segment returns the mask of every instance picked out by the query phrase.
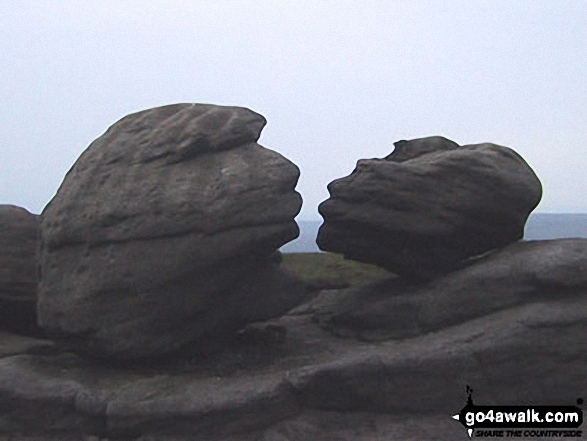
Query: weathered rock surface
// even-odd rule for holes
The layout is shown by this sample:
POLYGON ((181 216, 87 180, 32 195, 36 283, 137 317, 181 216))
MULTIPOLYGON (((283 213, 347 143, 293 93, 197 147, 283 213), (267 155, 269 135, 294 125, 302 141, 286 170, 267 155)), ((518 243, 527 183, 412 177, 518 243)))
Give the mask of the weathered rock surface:
POLYGON ((317 238, 317 243, 322 250, 340 253, 351 259, 379 265, 397 274, 414 278, 429 279, 463 266, 468 258, 505 246, 522 238, 527 217, 540 201, 542 190, 540 182, 528 164, 513 150, 490 143, 461 146, 441 136, 396 142, 394 152, 383 159, 360 160, 350 176, 331 182, 328 187, 331 197, 320 205, 319 210, 324 219, 317 238))
POLYGON ((249 322, 278 316, 300 302, 305 294, 301 284, 290 275, 285 275, 271 257, 275 250, 299 234, 294 218, 301 206, 301 198, 294 189, 299 175, 299 168, 279 154, 256 144, 266 120, 261 115, 244 108, 194 104, 178 104, 148 110, 127 116, 112 126, 84 152, 69 172, 54 198, 44 210, 42 227, 41 278, 38 308, 39 324, 52 334, 65 340, 76 349, 91 355, 129 359, 163 355, 193 343, 209 347, 249 322))
POLYGON ((426 283, 412 284, 400 278, 392 278, 357 288, 337 291, 326 291, 302 307, 313 312, 317 323, 340 336, 348 336, 369 341, 407 338, 435 331, 502 310, 530 302, 562 300, 579 292, 587 292, 587 239, 560 239, 541 241, 522 241, 491 253, 467 268, 426 283))
POLYGON ((33 354, 42 355, 53 354, 57 351, 55 343, 44 338, 39 338, 21 335, 6 331, 0 331, 0 359, 3 358, 14 355, 33 354))
POLYGON ((466 401, 465 386, 474 387, 476 404, 574 404, 578 394, 586 389, 587 302, 584 293, 559 301, 544 301, 521 305, 430 334, 400 341, 364 342, 337 338, 313 324, 310 316, 286 316, 279 321, 288 329, 287 341, 281 346, 259 346, 258 350, 233 348, 204 364, 163 369, 123 370, 97 366, 73 354, 37 355, 14 355, 0 359, 0 434, 22 435, 57 434, 64 439, 72 435, 134 440, 187 439, 282 440, 319 439, 389 440, 426 439, 453 439, 465 435, 463 427, 449 417, 462 408, 466 401))
POLYGON ((39 244, 40 226, 39 216, 31 213, 23 208, 11 205, 0 205, 0 328, 26 334, 36 334, 40 332, 36 325, 37 279, 37 249, 39 244))
MULTIPOLYGON (((143 441, 203 439, 216 440, 355 440, 458 439, 465 436, 464 428, 450 417, 466 405, 466 385, 472 386, 476 405, 534 404, 573 405, 587 387, 587 292, 585 270, 586 240, 563 240, 515 244, 462 271, 459 280, 456 273, 434 282, 438 303, 423 305, 440 318, 428 317, 430 328, 401 338, 382 339, 364 338, 358 332, 343 339, 319 325, 327 310, 348 300, 349 296, 325 295, 269 323, 250 325, 243 332, 255 338, 236 342, 228 349, 194 361, 188 358, 164 365, 149 365, 127 369, 102 366, 52 345, 38 353, 39 341, 29 343, 0 336, 0 434, 27 436, 51 435, 61 439, 108 438, 143 441), (265 337, 286 332, 286 339, 265 337), (458 295, 462 306, 455 304, 458 295)), ((379 302, 368 295, 364 300, 381 317, 388 313, 390 322, 402 319, 393 302, 379 302)), ((389 326, 377 318, 379 327, 389 326)))

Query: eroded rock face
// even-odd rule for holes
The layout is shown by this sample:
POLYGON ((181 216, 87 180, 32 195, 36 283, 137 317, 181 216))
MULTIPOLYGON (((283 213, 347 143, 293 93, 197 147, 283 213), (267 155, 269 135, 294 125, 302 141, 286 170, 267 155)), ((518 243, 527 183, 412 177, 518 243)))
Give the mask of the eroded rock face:
POLYGON ((412 278, 429 279, 463 266, 467 259, 505 246, 522 238, 527 217, 540 201, 542 190, 540 182, 530 167, 519 155, 509 148, 488 143, 461 146, 441 136, 396 142, 394 152, 383 159, 360 160, 352 174, 329 184, 330 198, 320 205, 319 210, 324 219, 316 241, 322 250, 342 253, 348 258, 378 265, 398 274, 412 278))
POLYGON ((37 277, 37 248, 39 243, 40 225, 39 216, 31 213, 23 208, 11 205, 0 205, 0 328, 11 330, 18 333, 31 334, 37 334, 39 330, 36 325, 37 277))
POLYGON ((301 196, 294 190, 299 174, 298 168, 282 156, 256 143, 266 122, 261 115, 244 108, 194 104, 177 104, 144 111, 127 116, 112 126, 84 152, 68 173, 58 192, 43 213, 40 294, 38 309, 40 325, 53 334, 61 336, 77 349, 93 355, 120 358, 137 358, 155 356, 175 351, 187 344, 205 340, 237 329, 250 318, 266 319, 284 312, 298 302, 300 284, 276 275, 280 270, 270 257, 275 250, 300 234, 294 219, 301 206, 301 196), (281 302, 274 301, 277 289, 281 302))
POLYGON ((0 434, 37 436, 41 439, 80 439, 81 435, 110 439, 147 440, 192 440, 195 436, 209 440, 353 440, 458 439, 466 435, 461 424, 450 418, 466 404, 466 385, 472 386, 476 405, 502 405, 516 403, 543 405, 575 404, 578 392, 586 390, 587 300, 585 290, 548 299, 542 298, 506 308, 423 336, 374 343, 339 338, 316 326, 309 311, 286 315, 272 322, 271 327, 284 327, 288 336, 283 343, 254 345, 246 342, 195 366, 168 366, 133 369, 108 368, 39 341, 16 339, 0 334, 0 408, 6 410, 0 419, 0 434))
MULTIPOLYGON (((587 238, 516 243, 482 257, 473 265, 430 282, 414 284, 401 277, 352 290, 329 290, 272 321, 252 323, 240 330, 232 345, 205 357, 170 359, 138 366, 104 366, 48 341, 0 333, 0 407, 0 437, 5 434, 44 439, 77 439, 85 437, 137 440, 192 440, 195 434, 204 440, 292 440, 455 439, 465 435, 462 425, 450 418, 465 406, 468 386, 474 389, 475 405, 505 405, 515 403, 533 403, 537 405, 575 405, 578 392, 587 389, 587 238)), ((276 282, 260 273, 254 273, 269 286, 276 282)), ((231 302, 235 310, 244 307, 231 302)))
POLYGON ((526 303, 558 300, 564 302, 578 293, 587 292, 587 239, 558 239, 539 241, 520 241, 505 248, 491 253, 463 270, 449 274, 427 283, 412 284, 400 278, 392 278, 357 288, 338 291, 325 292, 304 307, 314 310, 316 322, 338 335, 376 341, 381 340, 410 338, 436 331, 526 303))

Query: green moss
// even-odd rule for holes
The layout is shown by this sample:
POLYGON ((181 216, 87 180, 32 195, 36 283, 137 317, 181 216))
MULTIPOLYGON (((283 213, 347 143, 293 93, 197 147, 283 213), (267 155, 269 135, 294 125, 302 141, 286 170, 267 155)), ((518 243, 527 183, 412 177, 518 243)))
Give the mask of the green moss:
POLYGON ((391 274, 385 270, 373 265, 365 264, 350 260, 346 260, 343 256, 331 253, 285 253, 283 256, 283 266, 293 271, 300 277, 310 283, 330 284, 334 286, 338 285, 343 286, 357 286, 375 280, 387 277, 391 274))

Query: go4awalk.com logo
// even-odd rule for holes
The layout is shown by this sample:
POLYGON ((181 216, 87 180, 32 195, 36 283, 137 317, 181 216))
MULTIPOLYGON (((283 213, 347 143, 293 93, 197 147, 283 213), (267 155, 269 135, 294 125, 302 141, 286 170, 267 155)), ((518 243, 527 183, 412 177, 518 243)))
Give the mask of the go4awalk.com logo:
POLYGON ((467 403, 458 414, 451 416, 466 428, 469 439, 473 436, 488 438, 557 438, 561 437, 578 438, 582 437, 582 432, 579 428, 583 421, 583 413, 580 407, 583 403, 583 399, 577 399, 577 406, 570 405, 552 406, 480 406, 473 403, 472 394, 473 390, 467 385, 467 392, 468 396, 467 403))

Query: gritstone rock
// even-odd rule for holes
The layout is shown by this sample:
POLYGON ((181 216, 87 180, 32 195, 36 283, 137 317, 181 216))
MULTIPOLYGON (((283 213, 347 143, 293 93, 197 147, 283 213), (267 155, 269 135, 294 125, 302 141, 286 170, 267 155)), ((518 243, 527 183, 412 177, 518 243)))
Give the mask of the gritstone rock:
POLYGON ((566 301, 572 297, 587 291, 587 238, 534 241, 521 241, 490 253, 466 268, 425 283, 411 283, 401 278, 393 278, 347 290, 325 292, 304 306, 313 310, 317 322, 337 335, 375 341, 380 340, 409 338, 432 332, 526 303, 549 301, 566 301))
POLYGON ((37 249, 39 241, 39 216, 31 213, 23 208, 10 205, 0 205, 0 328, 8 329, 18 333, 31 334, 36 334, 40 332, 36 325, 37 279, 37 249))
POLYGON ((360 160, 350 176, 331 182, 328 187, 331 197, 318 207, 325 220, 319 231, 317 242, 321 249, 344 254, 347 258, 379 265, 397 274, 413 278, 429 279, 464 266, 467 259, 505 246, 522 238, 527 217, 540 201, 542 190, 540 182, 528 164, 512 149, 488 143, 461 146, 441 136, 396 142, 395 151, 384 159, 360 160))
POLYGON ((40 325, 53 335, 67 341, 74 349, 94 356, 127 359, 157 356, 178 350, 190 344, 211 348, 219 340, 250 322, 271 318, 285 312, 300 301, 303 289, 291 275, 285 275, 271 257, 275 250, 300 234, 294 219, 301 206, 301 196, 294 190, 299 174, 298 168, 279 154, 256 143, 267 120, 260 115, 245 108, 195 104, 178 104, 147 110, 124 117, 90 145, 70 170, 54 198, 44 210, 42 227, 41 276, 38 310, 40 325))
POLYGON ((53 439, 80 439, 80 435, 114 439, 187 441, 195 438, 210 440, 355 440, 458 439, 466 436, 463 426, 450 418, 466 404, 466 385, 472 386, 476 405, 505 405, 516 403, 539 405, 573 405, 587 387, 587 275, 587 240, 565 240, 515 244, 471 266, 415 290, 413 305, 420 308, 413 321, 422 329, 409 335, 397 333, 409 323, 401 309, 401 300, 406 304, 410 285, 403 280, 404 289, 383 293, 364 291, 361 299, 340 291, 328 292, 274 320, 245 327, 237 344, 196 363, 121 369, 101 366, 43 341, 0 334, 0 410, 0 434, 18 434, 53 439), (347 339, 334 335, 332 325, 354 331, 347 339), (335 311, 328 330, 319 322, 335 311), (376 330, 387 333, 387 338, 373 338, 376 330))

